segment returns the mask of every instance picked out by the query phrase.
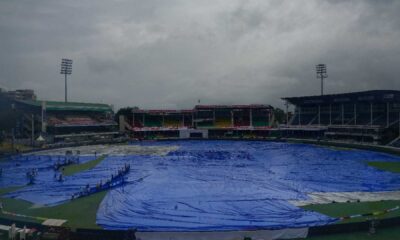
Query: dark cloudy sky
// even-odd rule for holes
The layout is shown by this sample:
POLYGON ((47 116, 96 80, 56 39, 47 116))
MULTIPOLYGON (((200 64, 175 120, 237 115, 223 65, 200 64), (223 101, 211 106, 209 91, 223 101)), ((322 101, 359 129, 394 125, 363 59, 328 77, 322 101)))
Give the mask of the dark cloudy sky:
POLYGON ((70 99, 76 101, 113 103, 116 107, 135 106, 146 108, 191 108, 200 99, 203 104, 234 104, 263 103, 281 106, 280 97, 319 94, 319 83, 315 76, 315 63, 327 63, 329 77, 326 81, 326 93, 333 93, 374 89, 400 89, 400 1, 372 0, 368 1, 310 0, 261 0, 257 1, 237 0, 111 0, 48 1, 0 0, 0 87, 8 89, 33 88, 41 99, 54 100, 63 100, 64 88, 63 76, 59 74, 60 58, 65 57, 73 59, 73 74, 69 80, 70 99))

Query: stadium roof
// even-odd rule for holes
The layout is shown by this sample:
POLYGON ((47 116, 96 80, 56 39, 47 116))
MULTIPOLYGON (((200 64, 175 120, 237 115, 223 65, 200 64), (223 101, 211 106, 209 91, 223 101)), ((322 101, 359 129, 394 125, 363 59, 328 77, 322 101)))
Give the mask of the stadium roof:
POLYGON ((206 110, 213 109, 269 109, 273 108, 273 107, 269 105, 257 104, 253 104, 249 105, 196 105, 194 109, 190 110, 153 110, 133 109, 134 114, 135 113, 139 113, 154 114, 160 115, 177 114, 188 114, 193 112, 197 110, 202 110, 202 109, 206 110))
POLYGON ((195 109, 254 109, 267 108, 271 108, 273 107, 269 105, 259 104, 252 104, 248 105, 197 105, 196 104, 195 109))
POLYGON ((19 102, 35 107, 40 107, 42 106, 42 102, 45 102, 46 110, 47 111, 86 111, 105 112, 109 112, 113 111, 111 106, 106 104, 90 103, 68 102, 46 101, 19 101, 19 102))
POLYGON ((400 91, 394 90, 371 90, 367 91, 344 93, 337 94, 319 95, 310 96, 292 97, 281 98, 287 101, 292 104, 297 105, 311 105, 326 104, 330 103, 334 104, 341 103, 367 102, 387 102, 400 101, 400 91))
POLYGON ((191 113, 194 111, 192 110, 159 110, 148 110, 138 109, 134 109, 133 112, 136 113, 140 113, 155 114, 159 114, 163 115, 168 114, 178 114, 187 113, 191 113))

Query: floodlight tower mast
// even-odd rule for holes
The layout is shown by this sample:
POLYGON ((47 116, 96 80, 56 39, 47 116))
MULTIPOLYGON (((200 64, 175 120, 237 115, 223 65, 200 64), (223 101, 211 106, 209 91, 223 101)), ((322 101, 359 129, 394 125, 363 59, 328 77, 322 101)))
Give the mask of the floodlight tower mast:
POLYGON ((317 78, 321 80, 321 95, 323 95, 323 82, 324 78, 327 78, 328 77, 327 72, 327 68, 325 64, 320 64, 316 65, 316 70, 317 78))
POLYGON ((61 64, 61 69, 60 73, 64 75, 65 77, 65 102, 69 101, 68 100, 67 95, 67 75, 71 75, 72 71, 72 61, 71 59, 67 59, 63 58, 61 64))

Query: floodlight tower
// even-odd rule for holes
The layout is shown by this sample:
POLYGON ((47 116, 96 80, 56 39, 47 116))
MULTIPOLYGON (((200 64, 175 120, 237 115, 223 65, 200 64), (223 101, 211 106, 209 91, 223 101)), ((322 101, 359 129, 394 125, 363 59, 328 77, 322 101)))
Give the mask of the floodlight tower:
POLYGON ((323 82, 324 78, 327 78, 328 77, 327 72, 327 68, 325 64, 320 64, 316 65, 316 70, 317 78, 321 80, 321 95, 323 95, 323 82))
POLYGON ((61 64, 61 69, 60 73, 64 75, 65 75, 65 102, 67 102, 68 101, 67 96, 67 75, 71 75, 72 71, 72 61, 71 59, 67 59, 63 58, 61 64))

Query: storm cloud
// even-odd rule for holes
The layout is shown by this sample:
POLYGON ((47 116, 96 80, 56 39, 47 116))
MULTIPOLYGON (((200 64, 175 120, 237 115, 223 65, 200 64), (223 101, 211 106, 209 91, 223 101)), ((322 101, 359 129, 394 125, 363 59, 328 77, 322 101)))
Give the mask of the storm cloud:
POLYGON ((334 93, 375 89, 399 89, 400 57, 400 1, 342 1, 304 0, 300 1, 270 0, 251 1, 239 0, 203 0, 199 1, 179 0, 138 0, 56 1, 52 0, 20 1, 5 0, 0 2, 0 87, 8 89, 33 88, 41 99, 54 100, 63 100, 64 78, 59 74, 61 57, 73 58, 73 72, 69 80, 69 97, 70 101, 101 102, 113 104, 117 107, 136 106, 143 108, 192 108, 200 98, 202 104, 238 104, 261 103, 282 107, 281 97, 319 94, 319 82, 315 76, 315 64, 327 63, 329 77, 326 81, 325 93, 334 93))

